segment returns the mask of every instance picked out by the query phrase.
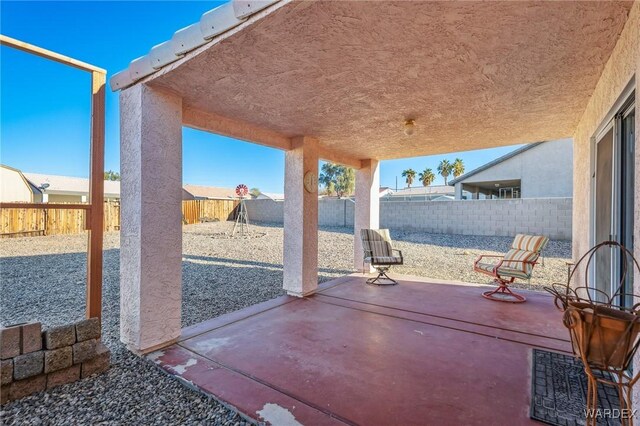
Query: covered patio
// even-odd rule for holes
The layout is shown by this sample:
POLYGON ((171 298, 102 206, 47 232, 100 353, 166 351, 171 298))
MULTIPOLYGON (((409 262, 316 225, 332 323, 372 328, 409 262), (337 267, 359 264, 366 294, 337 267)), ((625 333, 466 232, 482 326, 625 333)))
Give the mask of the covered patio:
MULTIPOLYGON (((640 65, 640 2, 331 2, 235 0, 203 15, 201 21, 179 31, 111 79, 111 87, 120 93, 122 201, 121 250, 121 339, 133 352, 151 355, 162 367, 253 416, 269 415, 269 400, 297 418, 349 423, 414 423, 426 418, 446 424, 528 423, 530 348, 537 347, 568 352, 567 336, 548 296, 532 293, 522 307, 481 300, 479 288, 460 285, 445 285, 406 278, 394 288, 366 288, 361 277, 347 277, 319 289, 317 258, 318 209, 317 180, 319 159, 356 168, 353 271, 363 271, 360 229, 379 227, 379 165, 382 160, 444 153, 574 137, 573 258, 577 258, 595 243, 594 218, 603 201, 594 197, 594 140, 611 121, 624 116, 637 125, 640 119, 632 114, 640 94, 635 88, 640 65), (181 331, 181 231, 182 125, 285 150, 284 280, 287 297, 181 331), (406 122, 416 123, 411 132, 404 131, 406 122), (242 348, 231 356, 228 347, 242 348)), ((640 197, 634 198, 631 222, 638 242, 640 197)), ((639 181, 637 166, 630 183, 639 181)))
POLYGON ((567 330, 562 326, 561 313, 553 308, 550 296, 536 292, 525 292, 529 302, 524 305, 489 303, 478 297, 487 287, 462 283, 440 282, 402 275, 399 286, 384 288, 367 285, 362 275, 355 274, 323 283, 315 294, 303 299, 285 296, 184 329, 176 344, 147 356, 170 374, 236 408, 250 418, 275 424, 416 424, 515 425, 535 423, 529 419, 531 360, 531 347, 571 354, 567 330))

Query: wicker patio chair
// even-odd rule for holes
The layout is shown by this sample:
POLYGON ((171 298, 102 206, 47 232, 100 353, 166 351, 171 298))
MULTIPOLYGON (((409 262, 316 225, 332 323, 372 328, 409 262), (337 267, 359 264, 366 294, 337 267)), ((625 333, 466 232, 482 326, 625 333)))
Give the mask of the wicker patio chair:
POLYGON ((364 254, 363 264, 368 263, 377 270, 378 274, 375 278, 371 278, 367 280, 367 284, 384 285, 394 285, 398 283, 386 274, 392 265, 403 265, 403 257, 401 251, 393 248, 388 229, 361 229, 361 237, 364 254))
POLYGON ((481 255, 474 263, 474 271, 482 273, 493 277, 495 282, 498 286, 495 290, 484 292, 483 297, 491 300, 518 303, 525 302, 527 298, 511 291, 508 286, 518 279, 530 280, 534 267, 538 262, 541 251, 545 248, 549 240, 547 237, 518 234, 515 238, 509 251, 503 256, 481 255), (496 258, 501 259, 498 261, 485 261, 485 258, 496 258))

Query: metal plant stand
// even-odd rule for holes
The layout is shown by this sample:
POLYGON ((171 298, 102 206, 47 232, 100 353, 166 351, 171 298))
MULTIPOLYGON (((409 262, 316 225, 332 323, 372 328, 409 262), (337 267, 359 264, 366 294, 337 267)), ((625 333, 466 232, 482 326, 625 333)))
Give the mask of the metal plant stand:
POLYGON ((566 284, 555 284, 545 289, 555 296, 555 305, 564 312, 563 323, 569 329, 574 355, 582 360, 588 380, 587 409, 585 413, 587 426, 597 425, 598 384, 612 385, 617 389, 621 406, 620 418, 622 425, 633 425, 633 418, 631 409, 632 389, 640 378, 640 372, 631 372, 631 363, 640 343, 640 309, 639 296, 624 293, 625 283, 629 276, 628 272, 629 264, 640 272, 640 266, 629 250, 615 241, 607 241, 597 245, 588 251, 576 264, 569 276, 566 284), (623 267, 620 281, 615 293, 609 295, 589 285, 589 268, 596 252, 602 248, 608 251, 618 247, 623 267), (585 285, 571 288, 571 279, 582 264, 584 267, 585 285), (632 299, 631 306, 623 304, 625 299, 632 299), (598 372, 609 372, 613 380, 598 372), (598 302, 593 298, 597 294, 598 302))

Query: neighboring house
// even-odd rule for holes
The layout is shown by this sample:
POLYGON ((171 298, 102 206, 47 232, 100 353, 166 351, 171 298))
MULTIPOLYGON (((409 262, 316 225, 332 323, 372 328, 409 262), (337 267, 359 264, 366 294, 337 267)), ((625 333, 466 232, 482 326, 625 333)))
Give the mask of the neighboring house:
MULTIPOLYGON (((37 202, 70 203, 88 202, 89 179, 73 177, 24 172, 4 165, 0 165, 0 201, 7 202, 37 202)), ((120 200, 120 181, 104 181, 104 194, 105 200, 120 200)))
POLYGON ((380 187, 379 191, 379 195, 381 199, 382 198, 393 194, 394 192, 391 188, 387 187, 380 187))
POLYGON ((442 196, 454 196, 454 188, 444 185, 434 185, 432 186, 422 186, 410 187, 391 192, 385 196, 380 200, 389 201, 429 201, 442 196))
POLYGON ((183 189, 183 199, 195 199, 199 200, 216 199, 239 199, 235 192, 235 188, 214 187, 186 184, 183 189))
POLYGON ((260 194, 254 199, 270 199, 274 201, 284 201, 284 194, 278 193, 274 193, 260 192, 260 194))
POLYGON ((540 142, 526 145, 492 161, 453 180, 448 184, 455 187, 455 199, 494 199, 529 198, 573 197, 573 142, 571 138, 546 142, 540 142))
POLYGON ((0 165, 0 201, 5 202, 42 202, 42 192, 28 180, 20 170, 10 167, 4 165, 0 165))

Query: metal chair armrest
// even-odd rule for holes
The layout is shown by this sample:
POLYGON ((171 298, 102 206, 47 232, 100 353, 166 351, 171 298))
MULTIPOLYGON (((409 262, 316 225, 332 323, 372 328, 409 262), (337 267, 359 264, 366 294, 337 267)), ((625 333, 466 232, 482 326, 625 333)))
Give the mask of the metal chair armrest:
POLYGON ((392 252, 396 252, 398 253, 400 258, 403 259, 402 251, 398 249, 392 249, 392 252))

